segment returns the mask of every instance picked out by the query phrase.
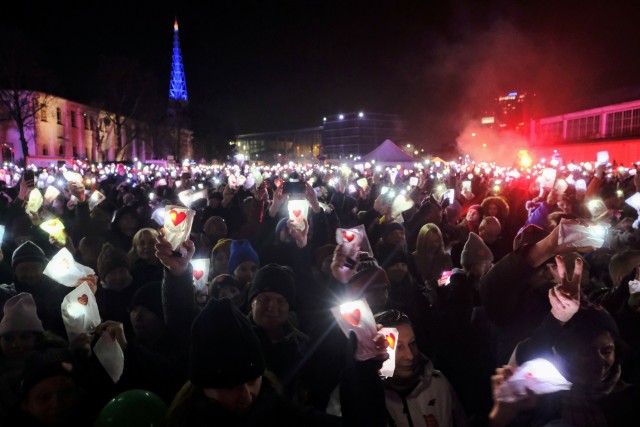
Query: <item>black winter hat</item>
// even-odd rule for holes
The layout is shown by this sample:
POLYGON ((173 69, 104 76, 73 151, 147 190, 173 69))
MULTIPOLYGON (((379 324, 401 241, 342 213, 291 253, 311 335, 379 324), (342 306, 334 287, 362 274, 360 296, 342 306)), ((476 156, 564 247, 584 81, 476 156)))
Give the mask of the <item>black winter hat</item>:
POLYGON ((40 262, 46 265, 49 261, 40 247, 31 241, 27 241, 22 244, 13 252, 12 259, 12 268, 14 269, 19 263, 24 262, 40 262))
POLYGON ((295 296, 295 279, 293 271, 289 267, 283 266, 273 263, 271 263, 259 269, 256 273, 251 286, 248 297, 249 303, 259 294, 263 292, 274 292, 283 295, 287 300, 290 306, 294 306, 295 296))
POLYGON ((49 378, 57 376, 64 376, 71 377, 73 368, 72 361, 72 357, 69 351, 66 347, 58 343, 52 342, 46 344, 40 348, 36 348, 34 352, 27 357, 20 387, 20 391, 23 396, 27 394, 33 387, 43 380, 49 378))
POLYGON ((211 299, 203 310, 195 319, 191 331, 191 341, 189 353, 189 379, 194 385, 204 388, 232 388, 255 379, 262 375, 265 370, 265 364, 260 343, 253 330, 246 316, 235 307, 229 299, 217 300, 211 299))
POLYGON ((164 314, 162 302, 162 285, 160 281, 156 281, 152 282, 149 282, 138 289, 133 296, 129 306, 129 310, 133 309, 137 306, 142 306, 154 313, 160 320, 164 319, 164 314))

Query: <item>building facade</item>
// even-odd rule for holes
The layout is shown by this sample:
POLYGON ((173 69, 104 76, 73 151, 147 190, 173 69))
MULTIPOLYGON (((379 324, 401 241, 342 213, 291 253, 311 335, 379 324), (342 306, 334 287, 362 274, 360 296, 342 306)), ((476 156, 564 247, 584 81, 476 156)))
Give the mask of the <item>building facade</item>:
POLYGON ((398 144, 402 144, 405 138, 405 124, 400 115, 362 112, 335 115, 323 118, 321 156, 327 159, 352 158, 364 155, 372 151, 384 141, 389 139, 398 144))
POLYGON ((25 115, 24 134, 28 148, 28 153, 24 153, 17 124, 14 120, 5 120, 0 122, 0 141, 3 145, 2 161, 70 159, 86 159, 90 161, 114 161, 153 158, 153 145, 148 128, 145 124, 119 116, 113 113, 40 92, 21 92, 20 96, 29 99, 33 110, 25 115))
POLYGON ((238 135, 235 140, 231 143, 235 148, 236 155, 238 160, 248 160, 256 162, 277 163, 282 163, 290 161, 313 161, 317 160, 320 150, 322 127, 309 128, 293 130, 270 132, 257 133, 238 135))

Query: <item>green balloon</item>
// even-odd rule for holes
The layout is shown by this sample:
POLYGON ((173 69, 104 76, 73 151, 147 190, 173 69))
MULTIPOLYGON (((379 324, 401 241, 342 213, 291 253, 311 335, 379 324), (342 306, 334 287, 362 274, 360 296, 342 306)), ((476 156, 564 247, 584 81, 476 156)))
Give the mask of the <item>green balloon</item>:
POLYGON ((167 408, 163 400, 155 394, 147 390, 133 389, 124 392, 118 395, 107 403, 100 412, 96 420, 95 427, 161 427, 165 426, 165 417, 167 408))

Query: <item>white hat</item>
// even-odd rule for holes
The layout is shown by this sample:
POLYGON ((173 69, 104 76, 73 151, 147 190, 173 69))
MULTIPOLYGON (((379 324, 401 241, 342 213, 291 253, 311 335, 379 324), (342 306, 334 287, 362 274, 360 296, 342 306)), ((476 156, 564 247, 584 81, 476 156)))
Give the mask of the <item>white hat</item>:
POLYGON ((20 293, 7 300, 4 306, 4 316, 0 324, 0 336, 13 332, 24 332, 28 331, 37 332, 45 332, 42 323, 37 314, 36 305, 32 295, 28 293, 20 293))

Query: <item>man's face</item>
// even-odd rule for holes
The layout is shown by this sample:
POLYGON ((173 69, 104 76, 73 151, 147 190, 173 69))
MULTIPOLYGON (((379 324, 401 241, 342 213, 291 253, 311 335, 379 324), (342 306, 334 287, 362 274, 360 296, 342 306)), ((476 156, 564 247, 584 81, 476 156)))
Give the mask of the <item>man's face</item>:
POLYGON ((212 256, 211 261, 214 270, 216 274, 226 274, 228 267, 228 255, 225 251, 221 250, 217 250, 212 256))
POLYGON ((406 276, 408 272, 408 265, 404 262, 397 262, 392 265, 386 268, 386 272, 389 279, 392 283, 397 283, 402 281, 406 276))
POLYGON ((615 363, 615 345, 612 335, 607 331, 603 331, 590 343, 585 343, 584 348, 576 349, 567 356, 568 379, 575 384, 579 384, 594 387, 598 387, 608 378, 615 363))
POLYGON ((30 261, 26 262, 22 262, 17 265, 14 270, 16 277, 18 281, 30 286, 33 286, 40 282, 42 278, 44 269, 44 265, 40 262, 34 261, 30 261))
POLYGON ((130 285, 132 281, 132 277, 126 267, 119 267, 108 272, 103 280, 106 289, 117 291, 122 291, 130 285))
POLYGON ((144 340, 147 338, 159 337, 164 332, 164 321, 158 317, 155 313, 143 306, 135 306, 130 313, 130 319, 134 332, 138 338, 144 340))
POLYGON ((415 370, 419 355, 414 332, 410 325, 401 324, 395 326, 398 331, 399 336, 396 343, 395 364, 394 378, 412 378, 415 374, 415 370))
POLYGON ((497 216, 499 212, 498 204, 492 203, 488 205, 487 210, 487 216, 497 216))
POLYGON ((480 234, 482 238, 485 243, 490 244, 494 242, 499 238, 501 231, 501 226, 494 222, 488 222, 483 228, 480 234))
POLYGON ((274 330, 282 327, 287 319, 289 314, 289 304, 286 298, 281 294, 274 292, 262 292, 253 299, 252 304, 252 315, 255 322, 258 326, 266 330, 274 330))
POLYGON ((560 199, 557 203, 558 208, 565 214, 570 214, 572 213, 572 209, 571 205, 568 201, 560 199))
POLYGON ((254 276, 257 271, 258 267, 253 261, 247 261, 240 263, 232 273, 236 279, 237 279, 242 283, 246 283, 251 282, 254 276))
POLYGON ((253 403, 256 399, 260 391, 262 382, 262 376, 261 376, 253 380, 235 387, 226 389, 224 388, 218 388, 204 389, 204 393, 207 398, 211 399, 234 412, 245 412, 250 409, 253 403))
POLYGON ((394 229, 394 230, 390 232, 387 238, 388 243, 390 243, 394 245, 400 245, 404 244, 405 240, 405 231, 400 229, 394 229))

